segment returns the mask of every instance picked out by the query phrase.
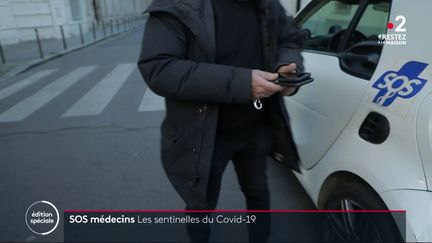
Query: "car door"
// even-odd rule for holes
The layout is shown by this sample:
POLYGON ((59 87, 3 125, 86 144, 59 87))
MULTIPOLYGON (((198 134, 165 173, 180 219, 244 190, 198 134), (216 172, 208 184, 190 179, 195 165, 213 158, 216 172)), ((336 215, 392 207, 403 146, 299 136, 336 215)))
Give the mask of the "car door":
POLYGON ((283 98, 289 115, 293 136, 302 165, 306 169, 312 168, 323 156, 335 141, 349 121, 358 106, 378 63, 382 47, 378 40, 378 34, 386 33, 391 1, 389 0, 364 0, 360 1, 346 0, 326 0, 322 1, 313 1, 296 17, 296 21, 304 31, 307 38, 303 53, 306 71, 311 72, 315 80, 312 84, 305 85, 295 96, 283 98))

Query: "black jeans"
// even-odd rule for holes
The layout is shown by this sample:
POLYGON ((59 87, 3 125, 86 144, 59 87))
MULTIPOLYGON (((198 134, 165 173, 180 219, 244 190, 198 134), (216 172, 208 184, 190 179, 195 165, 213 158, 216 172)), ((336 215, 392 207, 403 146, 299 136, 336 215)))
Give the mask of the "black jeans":
MULTIPOLYGON (((248 210, 268 210, 270 207, 270 199, 266 176, 267 156, 271 148, 271 128, 264 126, 259 128, 250 136, 239 139, 221 140, 216 140, 213 155, 208 185, 207 196, 207 210, 214 210, 217 205, 221 186, 222 176, 229 161, 232 160, 241 189, 245 197, 248 210)), ((248 224, 249 242, 258 242, 262 243, 266 242, 270 232, 271 222, 269 213, 260 213, 256 215, 258 220, 253 224, 248 224)), ((210 226, 207 224, 187 224, 187 230, 192 242, 208 242, 210 235, 210 226)), ((186 210, 193 210, 195 209, 187 206, 186 210)))

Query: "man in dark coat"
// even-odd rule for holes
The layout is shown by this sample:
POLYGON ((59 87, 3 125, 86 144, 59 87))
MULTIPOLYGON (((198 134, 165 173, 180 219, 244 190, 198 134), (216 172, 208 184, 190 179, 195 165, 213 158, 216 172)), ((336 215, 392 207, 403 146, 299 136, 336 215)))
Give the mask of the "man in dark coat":
MULTIPOLYGON (((166 101, 166 116, 161 127, 162 137, 161 142, 162 162, 169 179, 190 210, 214 210, 216 206, 223 172, 229 160, 233 161, 242 191, 245 195, 248 209, 253 210, 268 210, 270 205, 266 174, 266 157, 272 147, 271 117, 281 117, 282 105, 281 94, 291 94, 296 91, 269 82, 278 78, 278 73, 285 74, 302 70, 302 58, 300 54, 302 35, 277 0, 155 0, 147 10, 150 14, 146 27, 138 66, 145 81, 154 92, 164 97, 166 101), (258 98, 264 104, 261 110, 256 109, 253 104, 258 98)), ((197 235, 188 230, 194 241, 208 241, 209 229, 200 230, 205 234, 197 235)), ((250 235, 251 241, 264 242, 268 234, 268 228, 259 236, 250 235)))

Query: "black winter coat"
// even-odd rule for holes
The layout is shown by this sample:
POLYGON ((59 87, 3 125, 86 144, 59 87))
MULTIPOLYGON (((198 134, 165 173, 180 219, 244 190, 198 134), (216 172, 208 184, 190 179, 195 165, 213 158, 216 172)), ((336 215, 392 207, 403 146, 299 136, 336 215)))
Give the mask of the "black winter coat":
MULTIPOLYGON (((215 36, 214 15, 211 0, 154 0, 147 10, 150 14, 145 30, 139 62, 139 69, 149 88, 166 99, 166 117, 162 124, 161 154, 164 168, 171 182, 186 204, 195 209, 206 209, 206 193, 218 119, 218 104, 225 103, 249 104, 252 98, 251 73, 249 69, 214 64, 215 54, 215 36)), ((277 0, 257 0, 261 16, 265 62, 267 71, 274 71, 281 65, 295 63, 302 69, 302 60, 300 49, 303 34, 292 24, 292 19, 287 17, 283 8, 277 0)), ((281 97, 274 97, 274 105, 279 107, 274 111, 275 117, 281 117, 283 103, 278 101, 281 97)), ((289 131, 283 135, 290 136, 289 131)))

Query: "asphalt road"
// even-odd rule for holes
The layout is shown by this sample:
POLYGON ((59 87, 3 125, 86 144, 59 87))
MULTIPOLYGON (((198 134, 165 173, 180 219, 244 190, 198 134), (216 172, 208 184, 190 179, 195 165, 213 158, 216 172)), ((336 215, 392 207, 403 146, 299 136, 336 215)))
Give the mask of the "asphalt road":
MULTIPOLYGON (((0 241, 63 241, 63 224, 53 233, 44 237, 34 235, 26 226, 24 218, 26 210, 34 201, 47 200, 55 204, 60 211, 68 209, 184 209, 184 204, 169 183, 162 169, 159 152, 160 124, 164 116, 163 99, 151 93, 142 80, 135 65, 139 54, 142 31, 134 30, 56 59, 35 68, 0 86, 0 241)), ((268 171, 273 209, 314 209, 313 204, 293 175, 288 169, 274 162, 270 162, 268 171)), ((218 209, 245 209, 245 204, 231 164, 225 174, 218 209)))

